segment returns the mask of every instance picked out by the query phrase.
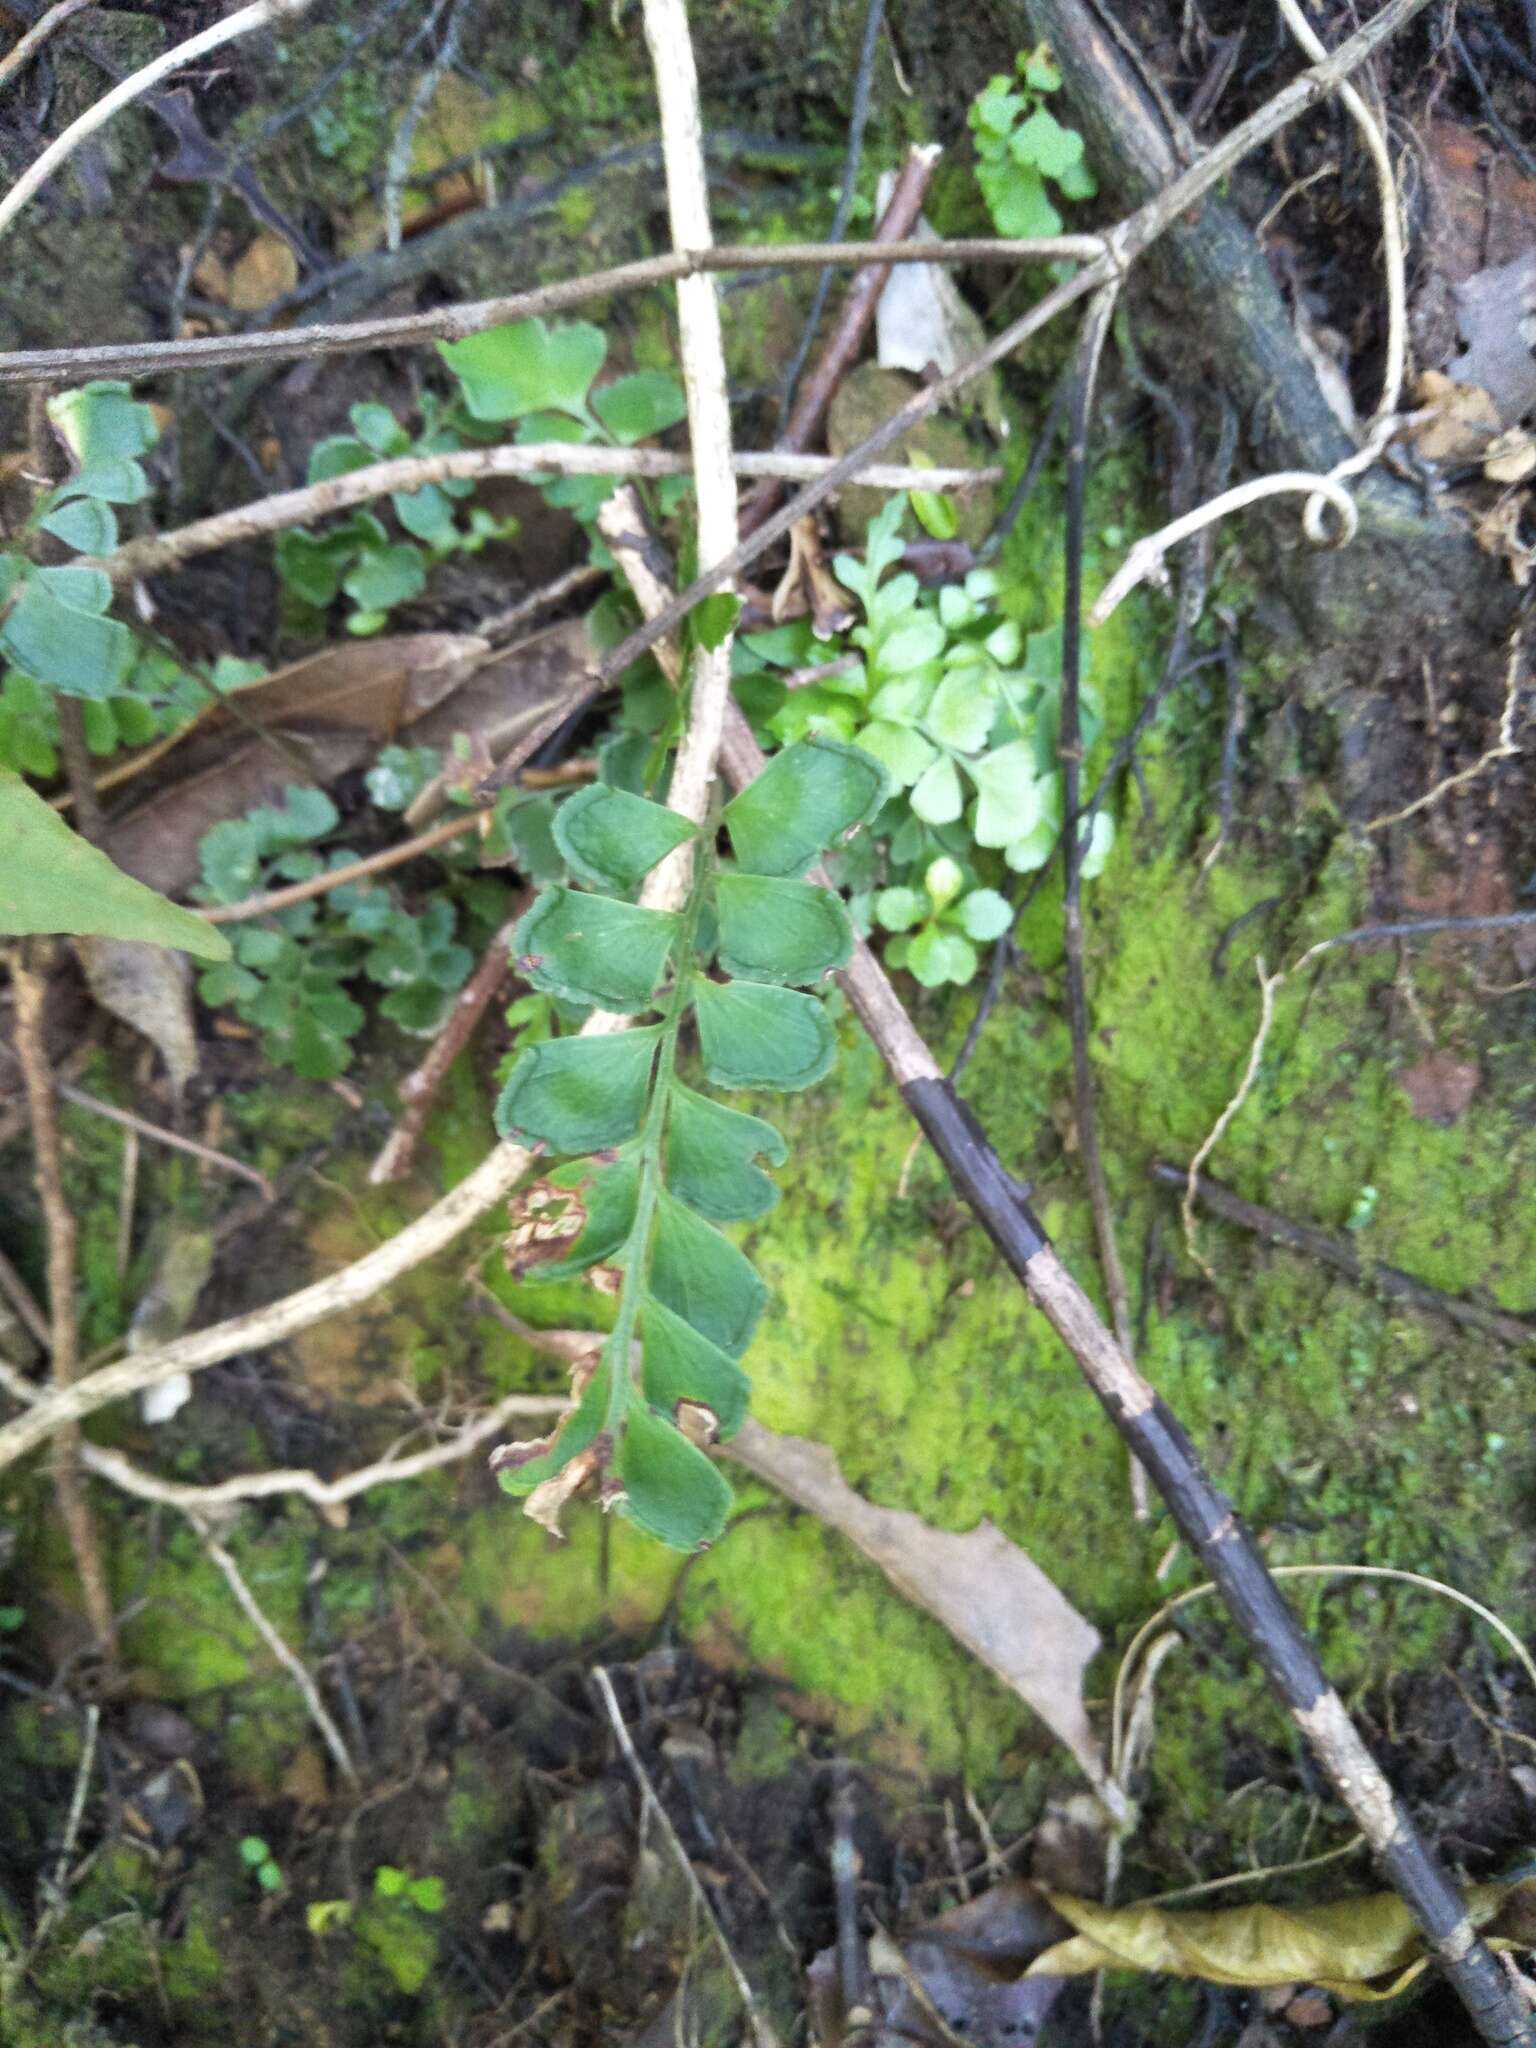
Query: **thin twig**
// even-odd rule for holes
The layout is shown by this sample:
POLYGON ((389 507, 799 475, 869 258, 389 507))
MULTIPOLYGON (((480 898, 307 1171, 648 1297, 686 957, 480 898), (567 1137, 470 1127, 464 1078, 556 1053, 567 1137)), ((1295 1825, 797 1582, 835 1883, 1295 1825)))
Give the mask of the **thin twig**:
POLYGON ((1536 926, 1536 910, 1471 916, 1428 917, 1393 923, 1368 924, 1316 942, 1307 949, 1288 972, 1296 971, 1324 952, 1349 944, 1404 940, 1447 933, 1476 933, 1536 926))
POLYGON ((292 18, 305 11, 313 0, 254 0, 252 4, 212 24, 208 29, 172 47, 126 78, 84 112, 45 149, 0 202, 0 236, 51 175, 87 138, 127 105, 151 90, 160 80, 215 49, 281 19, 292 18))
MULTIPOLYGON (((45 1043, 46 970, 32 966, 22 945, 11 952, 15 1048, 22 1070, 33 1138, 34 1174, 45 1223, 49 1309, 48 1342, 51 1377, 56 1394, 67 1394, 79 1371, 78 1328, 75 1303, 78 1237, 75 1216, 66 1192, 52 1078, 45 1043)), ((60 1430, 53 1446, 50 1467, 56 1502, 68 1535, 90 1628, 100 1653, 110 1661, 115 1653, 114 1611, 93 1517, 80 1479, 80 1428, 73 1424, 60 1430)))
POLYGON ((4 86, 17 72, 27 64, 45 41, 72 18, 87 8, 98 4, 98 0, 56 0, 30 29, 25 32, 0 61, 0 87, 4 86))
POLYGON ((4 1293, 34 1338, 46 1350, 50 1343, 50 1331, 48 1321, 31 1289, 7 1255, 0 1249, 0 1292, 4 1293))
POLYGON ((239 922, 275 913, 324 894, 337 887, 386 872, 471 831, 485 829, 494 813, 492 808, 465 811, 401 843, 299 882, 227 905, 189 907, 212 924, 239 922))
POLYGON ((149 1121, 67 1083, 55 1082, 55 1090, 61 1098, 87 1112, 117 1124, 132 1133, 169 1148, 181 1151, 221 1170, 244 1179, 258 1187, 269 1202, 276 1199, 272 1184, 264 1174, 218 1149, 149 1121))
POLYGON ((1103 253, 1103 238, 1095 234, 1050 238, 960 238, 938 241, 918 239, 878 249, 872 242, 722 245, 704 250, 671 252, 488 300, 452 303, 419 313, 163 342, 126 342, 0 354, 0 384, 72 381, 106 376, 139 377, 358 352, 454 340, 530 317, 565 311, 596 299, 672 282, 691 274, 860 266, 876 254, 882 263, 1005 263, 1090 260, 1103 253))
POLYGON ((1519 757, 1520 749, 1513 739, 1520 692, 1520 630, 1518 626, 1511 639, 1506 681, 1506 694, 1496 743, 1484 752, 1476 763, 1444 778, 1427 792, 1399 810, 1370 821, 1363 827, 1366 832, 1374 832, 1400 822, 1433 805, 1451 790, 1477 779, 1488 768, 1503 760, 1519 757))
POLYGON ((101 1713, 99 1705, 93 1701, 87 1704, 82 1750, 59 1853, 51 1880, 46 1887, 45 1904, 28 1947, 29 1959, 40 1952, 64 1908, 67 1896, 69 1871, 84 1814, 87 1793, 94 1768, 101 1713))
POLYGON ((386 249, 398 250, 402 237, 401 211, 404 189, 410 173, 416 131, 445 73, 457 60, 462 0, 451 0, 451 12, 441 43, 418 80, 394 133, 386 164, 382 201, 386 249))
MULTIPOLYGON (((350 507, 435 482, 541 474, 660 478, 694 474, 693 458, 660 450, 548 443, 530 443, 397 458, 215 514, 165 535, 129 542, 92 566, 103 568, 117 585, 173 568, 196 556, 322 519, 350 507)), ((856 470, 852 480, 873 488, 900 491, 919 489, 961 491, 997 482, 1003 472, 996 466, 922 469, 898 464, 871 464, 856 470)), ((835 464, 832 457, 778 452, 727 457, 729 469, 742 476, 780 476, 798 480, 822 478, 835 464)))
MULTIPOLYGON (((1536 1347, 1536 1322, 1452 1296, 1386 1263, 1362 1257, 1352 1239, 1292 1219, 1243 1198, 1204 1174, 1196 1175, 1196 1198, 1216 1215, 1288 1249, 1332 1266, 1364 1291, 1399 1301, 1418 1311, 1443 1317, 1523 1351, 1536 1347)), ((1151 1171, 1157 1181, 1188 1190, 1188 1168, 1154 1161, 1151 1171)))
MULTIPOLYGON (((848 136, 842 172, 829 238, 835 245, 843 240, 852 212, 870 103, 874 65, 884 10, 884 0, 868 0, 850 104, 848 136)), ((787 418, 793 406, 796 387, 816 336, 831 287, 833 271, 829 264, 821 270, 800 340, 782 379, 781 415, 787 418)))
POLYGON ((607 570, 587 561, 576 565, 507 609, 477 622, 473 630, 487 641, 499 641, 545 611, 553 609, 567 597, 606 579, 607 570))
POLYGON ((1214 1272, 1199 1250, 1196 1239, 1194 1210, 1200 1170, 1245 1102, 1257 1078, 1264 1048, 1273 1019, 1275 993, 1287 976, 1284 968, 1272 976, 1267 973, 1263 957, 1259 955, 1256 965, 1261 997, 1260 1020, 1252 1041, 1245 1071, 1236 1091, 1226 1105, 1193 1157, 1188 1168, 1181 1213, 1187 1249, 1213 1287, 1217 1284, 1214 1272))
MULTIPOLYGON (((700 572, 663 612, 645 622, 605 655, 599 671, 610 682, 716 589, 726 586, 854 473, 1013 352, 1069 306, 1126 274, 1130 264, 1244 157, 1317 102, 1426 5, 1429 0, 1387 0, 1376 16, 1322 63, 1303 74, 1222 139, 1144 205, 1104 234, 1101 253, 998 335, 966 363, 922 389, 814 483, 807 485, 714 568, 700 572)), ((1356 518, 1352 499, 1345 515, 1339 478, 1369 464, 1378 452, 1374 440, 1326 478, 1307 477, 1307 487, 1346 518, 1356 518)))
POLYGON ((227 1581, 239 1607, 299 1690, 307 1711, 343 1778, 356 1790, 360 1785, 359 1775, 337 1725, 329 1713, 308 1670, 263 1611, 231 1555, 195 1515, 189 1517, 209 1557, 227 1581))
POLYGON ((734 1955, 717 1916, 668 1815, 657 1794, 635 1748, 621 1712, 607 1669, 597 1664, 591 1675, 616 1739, 639 1792, 643 1808, 664 1835, 695 1906, 713 1936, 759 2048, 777 2048, 776 2034, 760 2010, 752 1989, 734 1955))
MULTIPOLYGON (((839 318, 776 441, 775 453, 806 450, 817 436, 836 391, 860 353, 891 272, 891 266, 873 263, 856 273, 849 286, 839 318)), ((915 228, 940 152, 936 145, 920 145, 910 148, 888 204, 875 230, 875 243, 903 241, 915 228)), ((742 503, 739 522, 740 532, 749 533, 778 505, 784 494, 782 481, 776 477, 757 486, 742 503)))
MULTIPOLYGON (((1382 395, 1377 410, 1378 419, 1397 412, 1407 357, 1407 300, 1402 216, 1393 166, 1381 123, 1356 86, 1346 81, 1339 86, 1338 98, 1355 122, 1377 174, 1382 216, 1382 254, 1388 310, 1387 335, 1382 395)), ((1295 0, 1277 0, 1278 8, 1294 39, 1313 62, 1326 60, 1327 50, 1295 0)))
MULTIPOLYGON (((1134 1365, 1134 1336, 1127 1289, 1099 1141, 1091 1063, 1082 912, 1082 863, 1087 844, 1078 820, 1082 758, 1079 709, 1082 641, 1082 579, 1088 440, 1099 361, 1118 295, 1118 285, 1108 285, 1090 302, 1079 339, 1073 383, 1067 465, 1060 726, 1058 744, 1066 828, 1062 836, 1065 976, 1073 1060, 1074 1120, 1113 1326, 1122 1352, 1134 1365)), ((1134 1519, 1145 1520, 1150 1512, 1145 1471, 1134 1458, 1130 1467, 1134 1519)))
POLYGON ((1341 527, 1332 544, 1342 546, 1353 540, 1358 528, 1358 513, 1353 497, 1333 477, 1305 471, 1285 471, 1251 479, 1226 491, 1137 541, 1100 593, 1087 617, 1090 626, 1103 625, 1127 595, 1142 583, 1163 578, 1165 557, 1172 547, 1239 510, 1274 495, 1300 493, 1322 496, 1338 514, 1341 527))
POLYGON ((468 1043, 487 1007, 512 972, 511 943, 518 919, 516 915, 495 932, 477 968, 458 995, 424 1060, 401 1081, 396 1092, 406 1107, 369 1170, 369 1184, 379 1185, 400 1180, 410 1170, 416 1147, 438 1089, 452 1065, 468 1043))

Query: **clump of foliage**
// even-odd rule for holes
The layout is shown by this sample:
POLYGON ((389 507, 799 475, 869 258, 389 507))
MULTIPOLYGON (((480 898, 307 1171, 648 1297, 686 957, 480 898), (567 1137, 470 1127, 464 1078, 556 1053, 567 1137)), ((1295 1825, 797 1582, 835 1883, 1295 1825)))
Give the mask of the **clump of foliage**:
MULTIPOLYGON (((1046 864, 1058 844, 1064 814, 1058 757, 1061 664, 1059 627, 1027 634, 997 611, 1002 581, 993 569, 975 568, 960 582, 929 593, 901 568, 903 501, 894 497, 870 524, 863 560, 839 555, 835 574, 859 601, 864 617, 843 640, 813 641, 807 625, 744 638, 745 653, 775 668, 825 661, 849 645, 861 658, 851 669, 790 693, 767 713, 767 730, 781 740, 826 733, 854 743, 886 766, 896 793, 871 830, 870 843, 839 860, 839 876, 851 889, 855 919, 903 935, 885 949, 890 965, 907 966, 927 985, 970 980, 978 968, 975 945, 1006 930, 1005 901, 991 885, 1007 870, 1027 874, 1046 864)), ((1085 879, 1098 875, 1112 845, 1112 820, 1099 813, 1082 863, 1085 879)), ((1091 746, 1103 727, 1096 694, 1087 680, 1079 693, 1083 744, 1091 746)))
MULTIPOLYGON (((548 325, 535 317, 438 346, 459 387, 452 401, 426 394, 421 431, 414 438, 384 404, 358 404, 351 409, 352 435, 325 438, 311 452, 307 478, 311 485, 398 457, 445 452, 501 440, 507 423, 515 421, 520 443, 576 442, 628 447, 678 424, 686 410, 678 379, 665 372, 639 372, 593 388, 606 358, 607 336, 590 322, 548 325)), ((474 493, 473 481, 450 480, 392 494, 390 505, 407 538, 394 537, 374 511, 357 510, 320 533, 302 527, 286 532, 275 545, 278 570, 287 591, 307 607, 323 610, 343 593, 352 603, 346 630, 363 636, 383 629, 392 608, 422 594, 432 567, 455 552, 476 552, 490 540, 515 534, 516 523, 471 506, 462 525, 455 504, 474 493)), ((615 486, 611 476, 541 478, 547 501, 589 523, 615 486)))
MULTIPOLYGON (((347 985, 361 977, 388 991, 379 1006, 382 1014, 408 1033, 433 1036, 473 965, 473 955, 456 939, 457 907, 447 891, 438 892, 418 915, 406 910, 387 887, 354 881, 254 921, 230 926, 234 958, 201 974, 198 993, 210 1006, 232 1006, 239 1017, 259 1031, 264 1055, 308 1078, 329 1079, 344 1072, 352 1057, 351 1042, 366 1021, 366 1011, 347 992, 347 985)), ((321 853, 317 847, 341 822, 335 806, 321 790, 290 786, 283 807, 262 806, 213 828, 201 841, 202 898, 227 905, 289 883, 307 881, 356 857, 344 847, 321 853)))
POLYGON ((722 1104, 682 1081, 678 1069, 690 1020, 705 1080, 722 1089, 802 1090, 825 1076, 834 1057, 834 1028, 812 988, 851 957, 852 926, 838 896, 803 878, 827 846, 872 818, 888 792, 884 768, 857 750, 826 738, 789 746, 721 814, 733 857, 720 862, 713 841, 667 809, 614 785, 596 784, 563 804, 553 830, 571 872, 587 885, 543 890, 515 936, 521 969, 537 990, 570 1004, 652 1019, 617 1034, 562 1037, 528 1047, 515 1062, 496 1107, 498 1130, 575 1158, 522 1197, 515 1241, 524 1265, 547 1279, 594 1269, 618 1297, 612 1335, 574 1374, 575 1407, 550 1438, 502 1447, 492 1459, 502 1485, 552 1528, 570 1495, 590 1482, 603 1502, 670 1546, 690 1552, 718 1537, 731 1491, 701 1445, 734 1432, 746 1413, 749 1384, 740 1366, 767 1292, 748 1259, 715 1226, 760 1217, 777 1197, 759 1162, 782 1163, 785 1143, 771 1123, 722 1104), (694 878, 682 910, 649 909, 631 899, 646 873, 681 847, 691 846, 694 878))
POLYGON ((1047 189, 1049 183, 1064 200, 1082 200, 1096 196, 1097 184, 1085 160, 1083 136, 1058 120, 1046 101, 1061 88, 1062 78, 1044 44, 1016 58, 1017 83, 1001 74, 993 77, 972 105, 968 115, 977 155, 977 179, 998 234, 1009 237, 1051 237, 1062 233, 1063 220, 1047 189))

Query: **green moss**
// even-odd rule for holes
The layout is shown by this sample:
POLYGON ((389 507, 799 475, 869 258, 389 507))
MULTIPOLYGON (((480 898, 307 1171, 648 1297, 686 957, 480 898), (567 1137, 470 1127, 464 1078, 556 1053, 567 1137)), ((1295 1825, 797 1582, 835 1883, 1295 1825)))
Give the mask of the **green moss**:
POLYGON ((433 1922, 402 1901, 374 1899, 357 1914, 354 1924, 357 1938, 371 1952, 398 1990, 410 1996, 419 1992, 431 1974, 439 1946, 439 1932, 433 1922))

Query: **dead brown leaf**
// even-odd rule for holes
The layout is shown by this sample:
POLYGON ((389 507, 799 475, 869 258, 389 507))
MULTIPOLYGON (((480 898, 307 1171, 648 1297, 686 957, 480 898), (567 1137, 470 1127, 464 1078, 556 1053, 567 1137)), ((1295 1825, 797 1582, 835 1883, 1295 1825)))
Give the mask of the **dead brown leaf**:
POLYGON ((1536 470, 1536 438, 1523 428, 1512 428, 1498 436, 1489 444, 1484 461, 1484 476, 1491 481, 1503 484, 1521 483, 1536 470))
POLYGON ((1506 559, 1513 579, 1521 589, 1529 583, 1536 564, 1536 544, 1526 540, 1522 531, 1529 508, 1527 494, 1509 490, 1476 518, 1474 537, 1478 545, 1491 554, 1506 559))
POLYGON ((1075 1758, 1097 1791, 1113 1799, 1104 1760, 1083 1704, 1082 1676, 1101 1645, 1098 1633, 1028 1555, 986 1519, 965 1534, 936 1529, 911 1512, 873 1506, 847 1484, 830 1449, 806 1439, 777 1435, 749 1418, 730 1444, 731 1453, 748 1469, 844 1535, 878 1565, 902 1595, 924 1609, 1034 1710, 1075 1758))
POLYGON ((1408 1096, 1413 1115, 1418 1119, 1446 1127, 1455 1125, 1480 1090, 1481 1074, 1477 1062, 1460 1059, 1451 1051, 1439 1050, 1394 1073, 1394 1081, 1408 1096))
POLYGON ((1418 377, 1414 394, 1417 407, 1429 417, 1419 419, 1410 433, 1419 455, 1427 461, 1481 461, 1502 425, 1497 408, 1487 392, 1466 381, 1459 382, 1439 371, 1425 371, 1418 377))
POLYGON ((1498 412, 1500 425, 1513 426, 1536 405, 1536 358, 1531 349, 1536 340, 1536 249, 1530 249, 1508 263, 1483 269, 1453 287, 1458 328, 1466 347, 1446 367, 1459 384, 1479 386, 1489 394, 1498 412))
POLYGON ((470 677, 487 648, 475 635, 423 634, 348 643, 294 663, 235 692, 244 720, 225 702, 210 706, 165 755, 171 764, 155 794, 110 828, 110 849, 119 866, 164 894, 181 894, 198 878, 198 842, 212 826, 262 803, 280 802, 287 785, 309 779, 323 784, 370 759, 376 747, 415 725, 470 677))
POLYGON ((153 944, 96 937, 76 939, 73 944, 93 995, 104 1008, 139 1032, 160 1052, 177 1099, 198 1068, 198 1048, 191 996, 191 977, 185 955, 153 944))
POLYGON ((793 525, 790 531, 790 561, 772 597, 771 617, 776 624, 811 613, 817 638, 827 639, 849 627, 857 615, 847 592, 833 576, 824 555, 814 515, 807 515, 793 525))
POLYGON ((228 304, 237 311, 257 311, 293 288, 298 282, 298 263, 296 255, 288 243, 274 234, 262 234, 257 236, 228 272, 228 304))

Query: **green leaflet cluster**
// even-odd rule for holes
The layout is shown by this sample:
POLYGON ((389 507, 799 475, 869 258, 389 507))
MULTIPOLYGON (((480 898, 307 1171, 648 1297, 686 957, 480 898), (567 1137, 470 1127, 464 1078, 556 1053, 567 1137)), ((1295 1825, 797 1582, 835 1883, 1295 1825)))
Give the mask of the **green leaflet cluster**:
POLYGON ((719 868, 710 839, 661 806, 607 784, 589 787, 557 812, 554 834, 570 870, 593 888, 550 887, 531 906, 514 939, 522 972, 545 995, 648 1020, 617 1034, 567 1037, 534 1045, 515 1062, 496 1109, 500 1133, 585 1158, 557 1170, 521 1208, 555 1253, 536 1268, 550 1279, 597 1267, 618 1273, 618 1304, 612 1336, 575 1374, 576 1406, 550 1439, 500 1447, 491 1460, 505 1490, 528 1497, 528 1512, 554 1528, 562 1503, 590 1480, 604 1501, 666 1544, 690 1552, 718 1537, 732 1496, 700 1444, 730 1436, 745 1417, 750 1386, 740 1366, 767 1292, 746 1256, 715 1226, 758 1218, 777 1197, 761 1163, 782 1164, 786 1148, 776 1128, 687 1086, 677 1073, 684 1022, 692 1017, 704 1077, 717 1088, 799 1090, 822 1078, 833 1062, 834 1028, 810 988, 850 958, 852 927, 837 895, 803 878, 827 846, 875 815, 888 790, 881 764, 839 741, 811 740, 787 748, 722 812, 733 860, 719 868), (658 912, 626 897, 661 859, 694 840, 694 882, 682 911, 658 912))

